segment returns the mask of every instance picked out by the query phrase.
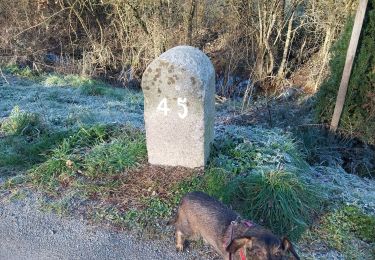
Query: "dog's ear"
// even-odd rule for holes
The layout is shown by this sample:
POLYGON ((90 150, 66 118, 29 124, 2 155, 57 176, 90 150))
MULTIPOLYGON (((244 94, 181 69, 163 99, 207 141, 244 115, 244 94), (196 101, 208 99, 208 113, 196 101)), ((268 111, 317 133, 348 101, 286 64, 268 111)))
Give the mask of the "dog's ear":
POLYGON ((282 240, 282 248, 285 252, 288 251, 293 255, 296 260, 300 260, 300 259, 293 247, 292 243, 285 237, 282 240))
POLYGON ((227 246, 226 251, 230 253, 234 253, 239 249, 248 244, 250 248, 252 244, 252 238, 250 237, 241 237, 239 238, 233 239, 229 245, 227 246))

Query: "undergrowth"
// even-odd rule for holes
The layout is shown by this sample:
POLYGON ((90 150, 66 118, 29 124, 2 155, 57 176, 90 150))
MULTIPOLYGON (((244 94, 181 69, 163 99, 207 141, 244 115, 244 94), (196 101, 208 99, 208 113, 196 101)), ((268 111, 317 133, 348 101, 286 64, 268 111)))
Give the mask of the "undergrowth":
POLYGON ((375 255, 375 217, 371 215, 366 214, 356 206, 348 205, 337 209, 332 212, 325 214, 321 219, 320 223, 315 226, 310 233, 311 238, 315 240, 315 239, 319 238, 330 247, 335 249, 343 253, 347 259, 374 259, 375 255))
POLYGON ((30 67, 26 66, 25 67, 21 67, 15 64, 11 64, 4 67, 4 72, 19 76, 23 78, 29 79, 32 80, 39 80, 40 75, 36 70, 32 70, 30 67))
POLYGON ((355 174, 364 177, 375 177, 375 147, 364 143, 356 138, 351 138, 344 135, 334 134, 327 129, 320 127, 303 127, 305 128, 300 128, 294 131, 296 137, 301 141, 301 145, 306 155, 307 162, 311 165, 321 165, 331 167, 336 167, 339 165, 349 173, 355 174))

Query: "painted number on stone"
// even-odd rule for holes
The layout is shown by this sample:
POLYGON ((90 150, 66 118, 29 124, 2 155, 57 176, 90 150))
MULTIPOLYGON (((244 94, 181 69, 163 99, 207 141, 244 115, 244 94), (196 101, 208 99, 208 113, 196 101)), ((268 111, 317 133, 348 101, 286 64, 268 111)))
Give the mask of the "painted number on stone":
MULTIPOLYGON (((178 116, 182 119, 186 118, 188 114, 187 99, 185 98, 178 98, 177 101, 177 105, 179 108, 180 106, 182 110, 178 112, 178 116)), ((166 98, 163 98, 159 104, 157 108, 157 110, 163 112, 163 113, 166 117, 171 110, 168 106, 168 103, 166 98)))
POLYGON ((168 108, 167 99, 165 98, 163 98, 161 102, 159 104, 157 108, 157 110, 158 110, 164 113, 165 116, 169 115, 168 114, 169 111, 170 113, 170 109, 168 108))

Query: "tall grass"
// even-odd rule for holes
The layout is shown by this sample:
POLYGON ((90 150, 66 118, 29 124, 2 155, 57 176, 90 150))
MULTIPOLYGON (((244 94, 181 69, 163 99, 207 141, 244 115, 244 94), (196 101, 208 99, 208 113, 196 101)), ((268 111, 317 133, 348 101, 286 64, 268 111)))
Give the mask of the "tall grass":
POLYGON ((233 203, 237 202, 240 209, 245 215, 270 228, 276 233, 280 235, 287 235, 295 239, 299 237, 312 221, 315 214, 321 205, 322 199, 316 189, 312 187, 299 178, 294 174, 289 172, 273 170, 265 170, 261 171, 255 171, 244 176, 238 177, 229 184, 229 197, 233 203))

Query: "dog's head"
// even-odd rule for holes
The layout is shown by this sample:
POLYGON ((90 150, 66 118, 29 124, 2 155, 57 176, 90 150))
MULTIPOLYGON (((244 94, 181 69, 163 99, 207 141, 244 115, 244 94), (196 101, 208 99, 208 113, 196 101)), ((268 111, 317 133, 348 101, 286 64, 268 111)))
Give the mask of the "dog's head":
POLYGON ((287 254, 291 253, 293 259, 299 260, 300 259, 293 247, 290 241, 286 237, 280 239, 269 231, 262 229, 255 228, 249 230, 244 234, 233 239, 227 247, 226 250, 229 253, 233 255, 232 259, 237 259, 241 260, 245 259, 262 260, 274 260, 289 259, 287 254))

